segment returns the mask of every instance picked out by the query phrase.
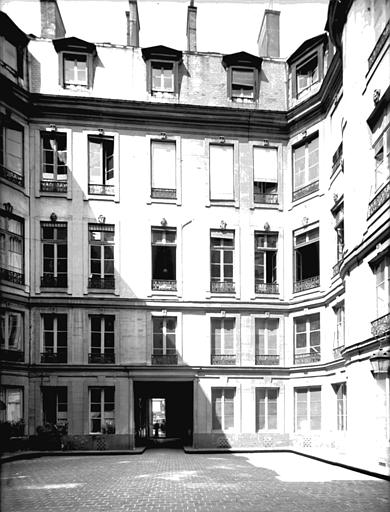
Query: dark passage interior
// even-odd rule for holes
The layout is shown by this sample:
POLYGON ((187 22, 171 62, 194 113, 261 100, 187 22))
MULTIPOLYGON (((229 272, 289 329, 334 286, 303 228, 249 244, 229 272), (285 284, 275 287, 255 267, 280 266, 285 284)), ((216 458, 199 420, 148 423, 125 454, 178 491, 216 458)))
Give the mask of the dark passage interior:
POLYGON ((192 445, 193 421, 193 381, 177 381, 173 382, 159 381, 151 381, 147 382, 139 381, 134 383, 134 403, 136 442, 137 446, 163 446, 192 445))

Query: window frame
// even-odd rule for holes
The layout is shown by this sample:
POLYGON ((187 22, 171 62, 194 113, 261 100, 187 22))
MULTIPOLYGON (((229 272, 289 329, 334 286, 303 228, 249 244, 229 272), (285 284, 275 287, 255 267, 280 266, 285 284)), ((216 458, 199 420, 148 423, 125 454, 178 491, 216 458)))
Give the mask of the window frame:
POLYGON ((90 314, 89 319, 89 363, 115 363, 115 327, 116 317, 112 314, 90 314), (93 327, 94 322, 99 322, 99 330, 94 330, 93 327), (99 343, 97 344, 93 341, 99 337, 99 343), (108 329, 111 323, 112 325, 112 330, 108 329))
POLYGON ((293 287, 293 292, 297 293, 319 287, 320 285, 320 278, 321 274, 320 269, 320 229, 319 224, 314 224, 302 229, 298 229, 293 232, 293 259, 294 265, 293 280, 294 278, 293 287), (314 275, 306 277, 303 277, 303 270, 304 264, 302 260, 302 253, 299 252, 302 248, 317 244, 316 252, 318 253, 318 261, 317 265, 318 269, 318 275, 314 275), (302 243, 297 241, 298 237, 300 237, 305 234, 306 240, 302 243), (315 238, 310 239, 310 233, 316 232, 317 231, 315 238))
MULTIPOLYGON (((236 171, 235 173, 236 165, 236 155, 237 151, 234 143, 228 141, 222 142, 210 141, 208 144, 208 167, 209 189, 209 200, 210 204, 224 204, 222 203, 231 204, 236 201, 236 171), (221 181, 219 178, 220 171, 215 171, 213 174, 212 157, 212 148, 231 148, 231 175, 229 179, 231 186, 231 190, 222 192, 218 191, 215 193, 213 184, 221 181), (216 172, 218 176, 214 176, 216 172)), ((215 167, 219 169, 221 167, 215 167)))
POLYGON ((63 433, 67 432, 69 411, 68 388, 67 386, 44 386, 41 388, 42 392, 42 415, 43 423, 54 423, 49 421, 49 417, 47 403, 51 394, 55 402, 55 420, 54 425, 63 433))
POLYGON ((211 426, 213 432, 234 432, 235 428, 236 414, 235 415, 236 399, 236 387, 212 387, 211 390, 211 426), (231 424, 227 425, 226 404, 227 400, 230 400, 232 403, 232 420, 231 424), (220 392, 221 394, 221 407, 220 422, 218 419, 216 408, 216 395, 220 392), (229 392, 231 392, 233 396, 232 398, 224 396, 229 392), (218 424, 216 423, 218 420, 218 424))
POLYGON ((375 278, 375 285, 376 309, 377 319, 381 318, 386 315, 390 313, 390 254, 385 254, 380 260, 376 262, 374 268, 373 267, 375 278), (380 280, 380 273, 383 273, 383 278, 384 279, 380 280), (384 299, 380 298, 380 294, 381 294, 384 299), (383 306, 381 303, 383 299, 383 306), (382 292, 378 291, 382 289, 382 292), (382 266, 383 270, 381 271, 382 266))
POLYGON ((116 166, 115 149, 115 137, 111 135, 93 134, 89 133, 87 137, 88 155, 88 194, 94 196, 98 195, 111 196, 115 196, 116 190, 116 179, 117 171, 115 170, 116 166), (92 168, 92 161, 91 144, 100 144, 99 153, 100 160, 99 165, 99 183, 93 183, 91 170, 92 168), (108 163, 111 158, 112 166, 110 169, 108 163), (108 177, 109 173, 112 173, 112 177, 108 177))
POLYGON ((115 386, 91 386, 89 389, 89 430, 90 434, 115 434, 115 416, 116 412, 115 403, 115 386), (100 391, 100 400, 92 402, 92 391, 100 391), (100 428, 95 430, 93 427, 93 419, 100 420, 100 428), (106 393, 113 393, 113 401, 106 400, 106 393), (92 404, 99 404, 99 411, 92 411, 92 404), (108 404, 112 404, 112 411, 106 410, 108 404), (92 416, 93 412, 100 415, 94 418, 93 416, 92 416), (109 422, 108 426, 102 426, 104 421, 106 425, 109 422), (113 412, 107 416, 106 412, 113 412))
POLYGON ((278 414, 278 402, 280 391, 278 387, 255 387, 255 401, 256 405, 255 407, 256 411, 255 412, 256 416, 255 420, 256 424, 255 427, 257 432, 274 432, 278 430, 278 426, 279 421, 278 414), (261 398, 260 394, 264 392, 264 428, 261 427, 261 418, 263 415, 260 414, 261 406, 261 398), (270 403, 272 399, 274 401, 275 413, 274 415, 270 414, 270 403), (270 426, 271 421, 270 420, 270 416, 275 416, 275 427, 270 426), (270 399, 271 392, 276 394, 275 398, 270 399))
POLYGON ((238 327, 238 322, 236 316, 210 316, 210 357, 212 365, 235 365, 237 360, 238 327), (225 326, 227 322, 231 323, 231 340, 229 340, 229 332, 225 326), (219 341, 216 335, 216 330, 219 329, 220 334, 219 341), (227 347, 231 343, 231 348, 227 347))
MULTIPOLYGON (((178 158, 177 142, 176 139, 164 139, 150 138, 150 165, 151 187, 151 199, 171 199, 176 200, 178 191, 178 178, 177 174, 178 158), (155 182, 158 174, 161 174, 156 167, 154 156, 154 145, 161 145, 162 148, 164 145, 174 147, 174 167, 172 171, 174 184, 174 188, 162 187, 154 187, 155 182)), ((157 182, 161 179, 158 177, 157 182)))
POLYGON ((273 293, 279 293, 279 289, 277 277, 278 273, 278 250, 279 232, 263 231, 254 231, 254 272, 255 294, 273 293), (268 241, 270 237, 276 237, 275 247, 269 246, 268 241), (263 265, 257 263, 257 257, 261 254, 263 254, 263 265), (263 268, 263 279, 257 277, 257 273, 262 266, 263 268), (267 279, 268 269, 271 265, 271 280, 270 283, 267 279), (262 237, 264 237, 264 245, 260 247, 258 241, 262 237), (267 257, 267 254, 272 254, 271 257, 267 257), (271 259, 275 262, 267 261, 271 259))
POLYGON ((177 354, 177 336, 178 320, 176 316, 169 315, 171 316, 152 315, 152 356, 173 356, 177 354), (161 352, 158 352, 159 349, 156 346, 156 336, 161 336, 162 342, 161 352), (173 336, 174 345, 173 349, 168 347, 167 338, 169 335, 173 336), (167 330, 167 324, 170 320, 174 322, 174 331, 172 332, 167 330), (162 322, 162 330, 158 331, 156 327, 157 322, 162 322))
POLYGON ((381 133, 373 145, 374 159, 375 163, 374 176, 374 192, 375 194, 389 181, 390 177, 390 125, 387 126, 381 133), (380 159, 377 155, 381 155, 380 159), (382 174, 382 180, 380 177, 382 174))
POLYGON ((59 363, 67 363, 68 357, 68 335, 69 331, 68 318, 68 313, 41 313, 41 362, 48 363, 48 362, 59 363), (53 341, 53 346, 52 350, 48 349, 46 341, 46 334, 52 333, 53 341), (45 326, 46 320, 50 319, 53 321, 53 327, 51 330, 45 326), (66 330, 60 330, 59 327, 60 320, 65 321, 66 330), (61 333, 65 333, 64 340, 64 344, 60 343, 61 333))
POLYGON ((24 315, 22 312, 14 310, 7 310, 0 310, 1 322, 3 324, 3 328, 0 327, 1 331, 0 336, 0 346, 1 350, 4 350, 23 353, 24 351, 24 315), (16 328, 18 341, 16 342, 15 347, 10 345, 10 341, 12 330, 12 325, 10 328, 10 317, 15 316, 19 319, 16 328))
MULTIPOLYGON (((253 102, 257 101, 258 97, 259 85, 259 72, 257 68, 253 66, 247 66, 238 64, 234 65, 232 64, 228 69, 228 94, 229 98, 233 101, 248 101, 253 102), (251 88, 252 94, 251 96, 246 96, 238 95, 234 93, 234 87, 236 83, 234 77, 234 71, 243 72, 252 72, 252 84, 251 88)), ((238 84, 241 85, 246 85, 244 84, 238 84)))
POLYGON ((279 148, 276 146, 253 144, 252 149, 253 175, 253 203, 255 207, 267 205, 275 206, 279 206, 279 148), (269 177, 262 180, 257 179, 256 174, 261 173, 257 167, 256 163, 258 159, 255 154, 259 151, 270 151, 275 152, 276 161, 275 162, 276 166, 275 171, 276 178, 269 179, 269 177))
POLYGON ((236 257, 235 253, 236 249, 235 236, 235 230, 220 230, 210 229, 210 289, 211 293, 235 293, 235 283, 234 279, 235 275, 235 261, 236 257), (232 246, 223 244, 218 246, 212 240, 232 240, 232 246), (225 276, 226 271, 225 267, 231 267, 231 276, 225 276), (219 277, 213 276, 213 269, 218 268, 219 277), (219 261, 214 262, 213 260, 217 253, 219 261), (230 258, 225 259, 231 251, 231 263, 229 260, 230 258))
POLYGON ((337 383, 332 385, 335 393, 336 405, 336 409, 337 431, 347 431, 347 383, 345 382, 337 383))
POLYGON ((294 426, 295 432, 316 431, 321 431, 322 421, 322 385, 316 386, 294 387, 294 426), (300 428, 299 418, 298 413, 298 393, 305 393, 305 398, 306 418, 302 421, 305 421, 307 426, 300 428), (319 400, 316 402, 319 403, 319 414, 312 414, 313 410, 313 405, 311 397, 313 392, 319 392, 319 400), (313 428, 313 423, 316 417, 319 421, 319 425, 320 426, 313 428))
POLYGON ((24 422, 24 387, 20 386, 14 386, 2 385, 0 388, 0 398, 6 406, 4 410, 0 410, 0 421, 6 421, 12 424, 24 422), (17 418, 12 419, 9 409, 9 405, 14 403, 18 404, 19 413, 17 418), (18 402, 10 402, 8 397, 9 393, 14 393, 19 392, 20 393, 18 402))
POLYGON ((67 222, 41 222, 40 226, 41 234, 42 256, 42 260, 41 267, 42 271, 41 280, 41 288, 68 288, 68 261, 69 257, 68 252, 68 231, 67 222), (53 234, 55 238, 44 238, 44 228, 49 228, 54 230, 53 234), (45 257, 45 246, 53 246, 53 257, 45 257), (53 260, 53 272, 45 272, 45 262, 53 260), (66 272, 61 272, 58 271, 59 264, 62 260, 66 262, 66 272), (59 247, 65 246, 66 250, 66 257, 59 257, 59 247), (64 231, 67 238, 58 238, 58 229, 66 230, 64 231))
POLYGON ((309 91, 317 84, 321 83, 324 77, 324 44, 322 43, 317 47, 307 53, 293 63, 292 63, 290 67, 291 73, 291 94, 293 99, 299 99, 306 96, 302 93, 304 93, 309 91), (301 89, 298 86, 298 77, 297 70, 298 70, 308 64, 313 58, 317 58, 318 78, 313 82, 306 87, 301 89))
POLYGON ((317 131, 304 139, 304 140, 297 143, 292 146, 292 193, 293 191, 292 200, 294 202, 319 190, 320 168, 320 145, 319 132, 317 131), (301 170, 303 177, 303 184, 299 186, 296 185, 297 169, 297 151, 302 148, 304 149, 303 160, 304 158, 304 166, 301 170), (313 152, 317 152, 317 157, 315 165, 310 166, 310 158, 311 156, 310 145, 316 141, 317 146, 316 146, 313 152), (310 170, 312 167, 316 167, 316 175, 314 179, 310 179, 310 170))
POLYGON ((4 228, 0 226, 0 253, 1 277, 0 278, 18 285, 24 285, 25 254, 24 225, 24 219, 6 211, 7 210, 0 209, 0 215, 4 220, 4 228), (18 254, 21 260, 20 271, 14 270, 18 268, 18 267, 13 266, 9 263, 10 257, 13 253, 18 254), (21 233, 16 233, 9 230, 9 221, 15 221, 19 224, 21 233), (11 251, 12 244, 11 243, 11 237, 21 245, 21 252, 11 251), (5 241, 1 243, 1 238, 5 241))
POLYGON ((294 317, 293 321, 294 333, 294 364, 309 364, 319 362, 321 361, 321 316, 320 311, 316 313, 313 313, 294 317), (298 347, 298 335, 304 335, 305 341, 304 346, 298 347), (318 333, 318 343, 314 345, 311 341, 312 336, 315 336, 315 333, 318 333), (305 325, 305 331, 297 331, 297 324, 299 323, 305 325), (318 328, 312 330, 311 324, 317 322, 318 322, 318 328), (299 356, 302 356, 302 362, 299 361, 299 356), (309 360, 305 362, 305 355, 309 360))
POLYGON ((88 223, 88 251, 89 255, 88 259, 89 271, 89 276, 88 288, 93 289, 97 288, 105 290, 115 289, 115 224, 104 224, 88 223), (100 239, 92 239, 92 232, 103 233, 108 233, 112 234, 112 240, 106 240, 104 236, 100 239), (100 261, 100 273, 92 272, 92 261, 100 261), (92 258, 92 247, 100 247, 100 256, 92 258), (104 247, 112 247, 112 258, 106 258, 104 247), (112 273, 107 273, 105 270, 105 263, 111 261, 112 261, 112 273))
POLYGON ((69 173, 68 158, 68 135, 66 132, 58 131, 47 131, 40 131, 41 161, 41 175, 40 192, 61 192, 66 193, 68 189, 68 177, 69 173), (51 150, 45 149, 44 144, 46 138, 54 141, 54 146, 51 150), (50 151, 52 155, 53 164, 45 162, 45 154, 50 151), (58 150, 59 140, 62 138, 65 143, 65 150, 58 150), (63 152, 65 163, 61 165, 57 162, 62 158, 58 155, 63 152), (45 166, 49 166, 52 165, 53 173, 49 173, 45 172, 45 166), (62 166, 65 168, 66 173, 58 173, 58 168, 62 166), (52 174, 52 178, 46 178, 44 174, 52 174), (64 179, 59 179, 59 174, 66 177, 64 179))
MULTIPOLYGON (((11 120, 4 120, 0 119, 0 177, 23 188, 25 184, 25 156, 24 152, 25 140, 24 126, 11 120), (9 139, 7 130, 11 130, 20 134, 21 139, 20 144, 20 161, 21 171, 11 168, 8 162, 10 155, 7 149, 7 142, 9 139)), ((18 158, 18 156, 10 154, 12 158, 18 158)))
POLYGON ((254 322, 255 344, 255 356, 266 355, 275 356, 279 357, 280 344, 279 346, 280 337, 281 321, 279 317, 255 317, 254 322), (276 323, 274 347, 271 346, 272 340, 272 334, 273 332, 268 324, 272 322, 276 323), (264 347, 262 352, 261 350, 261 335, 264 339, 263 343, 264 347), (260 323, 264 323, 264 329, 261 328, 260 323), (264 334, 260 334, 262 330, 264 334))

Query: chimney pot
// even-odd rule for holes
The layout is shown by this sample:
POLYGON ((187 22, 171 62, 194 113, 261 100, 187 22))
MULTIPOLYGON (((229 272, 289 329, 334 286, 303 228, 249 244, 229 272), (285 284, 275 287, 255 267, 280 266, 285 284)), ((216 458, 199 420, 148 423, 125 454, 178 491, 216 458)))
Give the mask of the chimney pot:
POLYGON ((129 0, 129 11, 126 11, 127 25, 127 46, 139 47, 139 35, 140 27, 139 16, 138 11, 137 0, 129 0))
POLYGON ((57 2, 57 0, 40 0, 41 20, 41 37, 50 39, 63 38, 65 35, 66 31, 57 2))
POLYGON ((191 0, 187 12, 187 50, 195 52, 197 51, 197 35, 196 31, 197 11, 197 7, 194 6, 194 0, 191 0))
POLYGON ((280 57, 280 11, 270 10, 272 9, 266 9, 264 14, 258 38, 258 48, 260 57, 280 57))

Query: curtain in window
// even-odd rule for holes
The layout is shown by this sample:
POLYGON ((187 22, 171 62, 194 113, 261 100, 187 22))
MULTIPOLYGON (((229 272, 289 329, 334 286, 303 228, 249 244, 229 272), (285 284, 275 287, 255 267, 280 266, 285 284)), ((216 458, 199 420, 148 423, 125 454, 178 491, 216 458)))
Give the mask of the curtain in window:
POLYGON ((210 198, 217 200, 234 200, 234 175, 233 146, 225 145, 210 145, 210 198))
POLYGON ((14 422, 19 421, 22 417, 22 390, 18 389, 7 389, 7 404, 6 402, 7 409, 7 421, 14 422))

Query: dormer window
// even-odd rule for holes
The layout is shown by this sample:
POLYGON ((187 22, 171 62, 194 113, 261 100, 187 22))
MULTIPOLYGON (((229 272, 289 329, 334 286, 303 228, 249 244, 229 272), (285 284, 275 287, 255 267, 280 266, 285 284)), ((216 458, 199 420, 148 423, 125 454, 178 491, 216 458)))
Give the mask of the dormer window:
POLYGON ((82 40, 74 37, 58 39, 53 41, 54 46, 59 56, 59 82, 62 87, 68 89, 91 88, 93 84, 93 62, 96 55, 96 48, 94 44, 82 40))
POLYGON ((156 46, 142 49, 142 54, 147 66, 147 89, 149 93, 153 95, 176 94, 179 92, 179 65, 182 60, 182 52, 174 49, 168 48, 164 46, 156 46))
POLYGON ((244 101, 253 101, 257 99, 258 95, 259 72, 262 60, 258 57, 252 55, 244 52, 237 53, 223 56, 222 63, 227 71, 228 82, 227 80, 228 97, 237 102, 244 101))
POLYGON ((315 55, 301 65, 296 67, 296 76, 297 92, 298 94, 315 83, 318 82, 319 78, 318 57, 315 55))
POLYGON ((0 12, 0 66, 1 72, 14 82, 19 82, 19 80, 24 78, 24 68, 25 48, 28 42, 28 38, 14 23, 5 13, 0 12))

